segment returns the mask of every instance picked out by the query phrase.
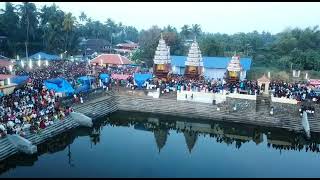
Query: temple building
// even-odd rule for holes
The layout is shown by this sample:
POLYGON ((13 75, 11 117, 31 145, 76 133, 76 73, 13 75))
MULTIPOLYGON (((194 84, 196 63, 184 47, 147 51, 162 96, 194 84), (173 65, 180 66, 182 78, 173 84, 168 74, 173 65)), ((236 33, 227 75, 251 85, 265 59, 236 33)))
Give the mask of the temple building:
POLYGON ((199 76, 203 75, 203 62, 201 52, 197 42, 196 39, 195 39, 190 48, 189 51, 187 59, 185 62, 185 76, 191 78, 199 78, 199 76))
POLYGON ((153 61, 154 61, 153 71, 157 78, 166 78, 168 74, 171 70, 171 65, 170 51, 170 47, 166 45, 166 44, 163 38, 162 33, 156 50, 155 53, 153 61))
POLYGON ((139 48, 139 45, 137 43, 127 40, 126 39, 125 43, 121 43, 117 44, 114 50, 117 52, 115 53, 118 53, 122 55, 129 55, 135 50, 139 48))
MULTIPOLYGON (((203 61, 203 75, 205 79, 222 79, 227 76, 227 68, 232 58, 230 57, 202 57, 203 61)), ((171 56, 171 63, 172 73, 175 74, 183 75, 185 72, 186 67, 185 62, 187 61, 187 57, 185 56, 171 56)), ((240 73, 240 80, 242 80, 246 79, 247 72, 249 71, 251 67, 252 59, 250 58, 240 58, 240 64, 242 68, 241 72, 240 73)))

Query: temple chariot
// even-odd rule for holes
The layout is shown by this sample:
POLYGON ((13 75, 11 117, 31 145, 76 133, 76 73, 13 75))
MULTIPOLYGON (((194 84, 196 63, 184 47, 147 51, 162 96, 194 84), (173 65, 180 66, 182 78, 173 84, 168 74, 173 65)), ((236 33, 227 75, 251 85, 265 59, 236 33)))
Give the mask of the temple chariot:
POLYGON ((155 75, 157 79, 167 79, 171 70, 171 64, 170 51, 170 47, 166 45, 165 41, 163 38, 162 33, 156 50, 155 53, 153 61, 154 62, 153 69, 154 75, 155 75))
POLYGON ((195 38, 193 43, 192 43, 188 53, 187 61, 185 63, 185 77, 189 79, 201 79, 203 76, 203 61, 200 49, 196 40, 196 38, 195 38))

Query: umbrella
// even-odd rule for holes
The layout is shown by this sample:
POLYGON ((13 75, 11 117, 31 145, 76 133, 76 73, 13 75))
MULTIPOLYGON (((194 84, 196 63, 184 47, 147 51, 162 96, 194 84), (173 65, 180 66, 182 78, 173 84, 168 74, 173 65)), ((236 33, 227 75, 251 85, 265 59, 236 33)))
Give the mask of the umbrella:
POLYGON ((12 128, 14 125, 14 124, 12 121, 8 121, 7 126, 12 128))

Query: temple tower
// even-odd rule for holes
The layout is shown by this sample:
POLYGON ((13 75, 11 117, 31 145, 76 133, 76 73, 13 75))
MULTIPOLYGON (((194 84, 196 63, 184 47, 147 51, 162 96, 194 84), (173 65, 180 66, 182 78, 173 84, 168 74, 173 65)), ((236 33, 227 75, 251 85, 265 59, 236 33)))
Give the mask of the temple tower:
POLYGON ((240 74, 242 70, 242 67, 240 63, 240 56, 238 56, 234 55, 228 65, 227 69, 228 73, 227 80, 229 82, 238 82, 240 79, 240 74))
POLYGON ((165 41, 163 38, 163 36, 161 32, 161 36, 156 50, 155 53, 153 61, 154 63, 153 70, 155 75, 159 78, 166 78, 171 69, 170 66, 171 62, 170 51, 170 47, 166 45, 165 41))
POLYGON ((196 37, 193 43, 192 43, 188 53, 187 61, 185 63, 186 66, 185 71, 185 76, 189 78, 198 78, 202 75, 203 71, 203 61, 200 49, 196 40, 196 37))

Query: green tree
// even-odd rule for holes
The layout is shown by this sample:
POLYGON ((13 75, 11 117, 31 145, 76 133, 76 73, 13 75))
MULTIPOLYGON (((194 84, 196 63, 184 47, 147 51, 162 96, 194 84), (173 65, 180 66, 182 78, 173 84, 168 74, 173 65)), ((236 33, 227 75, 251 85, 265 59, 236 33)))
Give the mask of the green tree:
POLYGON ((63 29, 66 33, 65 37, 65 41, 64 50, 67 51, 68 47, 71 46, 71 33, 73 32, 76 19, 73 15, 72 17, 72 13, 68 13, 67 15, 66 13, 63 23, 63 29))
POLYGON ((191 29, 189 25, 183 25, 185 26, 181 27, 181 29, 180 33, 184 39, 186 39, 190 38, 191 33, 192 35, 191 29))
POLYGON ((31 41, 34 41, 35 39, 37 29, 38 25, 37 9, 34 3, 24 2, 23 1, 22 5, 19 5, 19 7, 21 18, 20 25, 22 29, 26 34, 25 39, 26 57, 28 57, 28 46, 30 39, 29 37, 31 36, 31 41))
POLYGON ((201 35, 202 29, 201 31, 201 26, 198 24, 193 24, 191 28, 192 35, 196 37, 199 37, 201 35))

